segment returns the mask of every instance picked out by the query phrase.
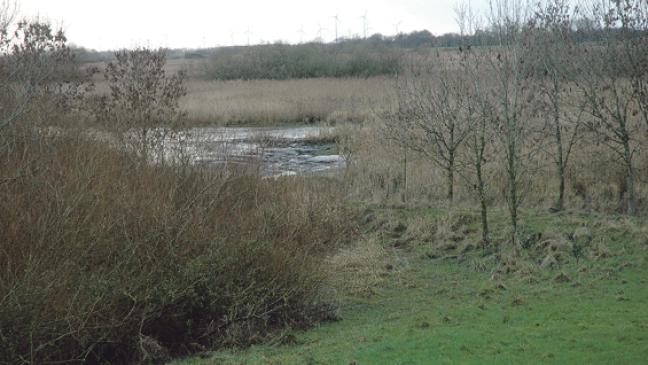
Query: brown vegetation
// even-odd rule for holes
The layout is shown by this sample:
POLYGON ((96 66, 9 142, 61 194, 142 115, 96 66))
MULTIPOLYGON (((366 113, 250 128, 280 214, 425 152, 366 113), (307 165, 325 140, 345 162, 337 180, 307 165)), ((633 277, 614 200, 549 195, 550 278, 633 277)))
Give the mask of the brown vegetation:
MULTIPOLYGON (((621 1, 594 7, 592 14, 573 13, 565 1, 557 0, 540 4, 531 17, 519 3, 502 0, 492 2, 489 27, 499 36, 499 47, 489 48, 467 44, 456 51, 454 68, 446 66, 438 57, 421 67, 414 62, 398 82, 398 106, 385 115, 387 139, 396 142, 398 148, 419 151, 446 174, 447 202, 453 204, 455 175, 459 174, 476 191, 482 211, 483 241, 488 242, 486 187, 499 193, 490 200, 499 205, 506 203, 509 212, 511 233, 507 246, 516 256, 520 246, 518 232, 518 210, 530 196, 541 198, 557 195, 558 199, 552 210, 562 210, 565 205, 566 176, 569 172, 572 154, 589 161, 596 160, 590 152, 601 150, 607 161, 606 171, 625 171, 621 182, 613 183, 620 190, 616 198, 620 213, 637 214, 637 170, 639 145, 646 140, 646 126, 641 112, 648 64, 646 57, 648 46, 646 11, 641 2, 621 1), (573 19, 584 15, 599 27, 596 31, 602 41, 594 45, 574 40, 573 19), (548 173, 557 174, 557 194, 548 190, 549 183, 543 177, 548 173), (485 169, 493 169, 493 179, 484 179, 485 169), (553 160, 555 171, 545 163, 553 160)), ((461 19, 470 31, 474 32, 472 19, 461 19)), ((405 176, 392 178, 394 183, 412 180, 405 176)), ((585 185, 578 186, 581 193, 585 185)))
MULTIPOLYGON (((340 79, 328 78, 287 80, 211 81, 203 80, 191 70, 195 63, 181 63, 177 61, 171 63, 186 65, 179 69, 188 70, 186 83, 187 93, 181 100, 181 107, 187 114, 187 124, 193 126, 222 125, 240 125, 269 126, 281 124, 296 124, 362 122, 370 118, 374 111, 380 110, 393 100, 390 90, 392 83, 390 79, 381 77, 365 79, 340 79)), ((96 79, 97 93, 106 95, 109 91, 107 83, 100 79, 96 79)), ((176 67, 167 68, 167 72, 172 72, 176 67)))
MULTIPOLYGON (((223 174, 217 169, 202 170, 185 164, 147 163, 130 150, 95 139, 86 127, 89 121, 87 92, 73 92, 89 85, 84 78, 75 83, 66 75, 50 72, 53 61, 68 66, 63 38, 41 23, 25 23, 27 32, 37 32, 43 47, 31 47, 34 37, 19 38, 27 47, 12 49, 10 56, 2 59, 2 87, 28 87, 28 93, 14 93, 14 99, 4 100, 0 143, 0 364, 165 362, 169 357, 221 346, 240 346, 262 341, 271 329, 306 326, 335 316, 330 300, 322 297, 325 258, 353 231, 348 209, 344 207, 337 181, 293 177, 274 181, 246 175, 223 174), (23 84, 22 77, 44 74, 32 84, 23 84), (62 53, 47 53, 50 48, 60 49, 62 53), (67 109, 73 101, 79 108, 67 109)), ((136 72, 108 72, 117 86, 98 115, 98 124, 118 123, 112 127, 158 128, 173 120, 182 79, 170 79, 169 89, 161 86, 166 83, 158 78, 163 57, 151 52, 132 51, 123 56, 141 58, 136 72), (120 121, 133 121, 140 124, 123 126, 120 121), (123 119, 124 112, 141 119, 123 119), (145 104, 138 98, 147 95, 145 104)))
POLYGON ((174 167, 147 167, 134 163, 127 155, 69 134, 59 138, 49 138, 19 145, 1 159, 0 255, 0 355, 5 362, 43 363, 56 361, 123 362, 146 358, 139 346, 145 338, 176 355, 225 344, 242 345, 262 340, 267 330, 287 325, 302 326, 326 317, 329 311, 319 295, 322 284, 322 258, 333 249, 350 227, 335 184, 307 179, 260 180, 245 176, 224 178, 214 171, 181 170, 174 167))
MULTIPOLYGON (((491 32, 500 38, 497 48, 466 44, 457 49, 415 55, 398 78, 284 80, 280 81, 204 81, 191 68, 185 92, 182 76, 165 77, 163 52, 139 51, 119 53, 91 95, 90 75, 82 74, 67 49, 64 36, 39 23, 21 23, 15 37, 3 32, 0 70, 3 107, 0 116, 0 350, 0 358, 7 363, 164 361, 167 357, 225 345, 245 345, 263 340, 270 329, 306 325, 331 316, 331 307, 322 299, 331 269, 343 273, 333 285, 354 293, 370 293, 386 271, 396 269, 385 251, 367 241, 357 247, 335 250, 354 231, 348 201, 450 206, 451 214, 434 222, 421 221, 373 228, 406 247, 408 234, 434 245, 436 251, 456 254, 479 247, 463 238, 478 233, 471 225, 481 223, 481 248, 496 253, 488 257, 504 272, 529 269, 518 257, 526 249, 545 266, 555 266, 578 249, 577 238, 557 235, 530 244, 517 214, 521 208, 558 210, 574 209, 626 214, 645 214, 648 209, 648 162, 640 148, 648 142, 646 87, 648 45, 645 15, 629 0, 617 2, 597 15, 599 44, 583 43, 570 38, 571 15, 563 0, 555 0, 527 20, 505 0, 494 2, 491 32), (335 141, 347 164, 343 179, 317 177, 264 180, 254 176, 148 159, 149 147, 120 148, 89 137, 88 125, 107 127, 113 133, 129 136, 138 131, 140 143, 158 143, 165 136, 148 134, 176 125, 318 123, 337 125, 335 141), (506 236, 491 237, 488 224, 489 209, 505 210, 509 218, 506 236), (478 205, 481 215, 471 214, 478 205)), ((593 257, 610 255, 604 244, 595 242, 586 252, 593 257)), ((466 32, 476 32, 470 19, 464 19, 466 32)), ((474 262, 475 270, 483 270, 485 262, 474 262)))

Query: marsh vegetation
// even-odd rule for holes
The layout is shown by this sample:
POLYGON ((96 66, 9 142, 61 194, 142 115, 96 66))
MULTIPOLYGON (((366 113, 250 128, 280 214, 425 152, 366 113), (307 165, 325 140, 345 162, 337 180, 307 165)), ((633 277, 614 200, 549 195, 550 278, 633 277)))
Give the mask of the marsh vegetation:
POLYGON ((504 0, 493 2, 487 17, 466 6, 456 8, 460 31, 442 47, 426 41, 387 39, 337 45, 272 46, 229 50, 206 57, 168 60, 165 50, 125 49, 100 62, 81 63, 62 32, 38 20, 17 21, 8 2, 0 10, 0 364, 84 363, 161 363, 200 352, 207 359, 185 360, 198 363, 392 363, 399 359, 479 362, 590 361, 639 361, 645 357, 648 298, 642 276, 647 267, 648 161, 642 148, 648 141, 648 13, 646 1, 625 0, 573 9, 563 0, 552 0, 530 7, 504 0), (318 57, 337 47, 342 57, 318 57), (560 342, 551 336, 566 331, 560 342), (624 350, 619 356, 613 337, 624 350))

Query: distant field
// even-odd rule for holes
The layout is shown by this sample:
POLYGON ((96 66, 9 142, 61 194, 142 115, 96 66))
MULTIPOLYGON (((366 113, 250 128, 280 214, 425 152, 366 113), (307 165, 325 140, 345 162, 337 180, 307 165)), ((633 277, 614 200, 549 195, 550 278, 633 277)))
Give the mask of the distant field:
MULTIPOLYGON (((262 125, 295 124, 324 122, 331 123, 353 121, 363 121, 382 111, 394 100, 393 89, 393 80, 387 77, 359 78, 329 78, 282 80, 220 81, 206 81, 201 76, 202 60, 169 60, 166 68, 168 72, 186 71, 188 75, 186 85, 188 93, 181 101, 182 107, 187 111, 190 124, 209 125, 262 125)), ((96 75, 97 92, 104 93, 109 91, 102 75, 96 75)), ((94 64, 101 68, 103 64, 94 64)))
POLYGON ((193 79, 188 82, 188 94, 182 101, 182 105, 188 111, 190 122, 204 124, 237 124, 258 125, 327 122, 362 121, 379 111, 390 102, 391 80, 384 78, 356 79, 326 79, 306 79, 279 81, 269 80, 239 81, 202 81, 193 79))

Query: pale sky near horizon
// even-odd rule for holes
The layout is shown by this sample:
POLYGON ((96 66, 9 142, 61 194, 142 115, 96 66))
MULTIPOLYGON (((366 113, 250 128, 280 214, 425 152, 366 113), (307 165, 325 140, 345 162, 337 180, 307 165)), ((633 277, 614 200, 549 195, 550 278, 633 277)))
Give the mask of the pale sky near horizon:
MULTIPOLYGON (((335 14, 339 15, 338 37, 363 36, 363 15, 366 11, 369 33, 395 34, 397 28, 399 32, 427 29, 436 34, 458 31, 454 11, 457 1, 419 0, 335 0, 321 1, 277 0, 273 1, 253 0, 209 1, 201 0, 17 0, 21 17, 40 17, 64 28, 70 43, 89 48, 101 50, 145 46, 153 47, 194 48, 248 44, 248 37, 251 44, 279 41, 294 43, 316 39, 320 32, 325 42, 335 39, 335 14)), ((487 0, 472 0, 472 6, 478 9, 485 4, 487 0)))

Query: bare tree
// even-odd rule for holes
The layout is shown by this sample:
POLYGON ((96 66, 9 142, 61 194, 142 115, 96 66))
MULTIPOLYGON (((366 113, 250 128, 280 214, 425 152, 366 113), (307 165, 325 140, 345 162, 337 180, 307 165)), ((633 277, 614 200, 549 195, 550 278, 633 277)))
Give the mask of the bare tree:
POLYGON ((470 138, 468 144, 472 153, 472 163, 476 176, 476 189, 480 206, 482 233, 482 243, 484 247, 490 243, 488 217, 488 209, 486 189, 486 182, 484 174, 484 166, 487 161, 486 152, 489 143, 492 130, 489 124, 492 119, 492 106, 486 95, 482 94, 478 84, 474 84, 474 97, 468 107, 468 114, 469 122, 474 128, 470 138))
POLYGON ((467 150, 466 165, 470 166, 476 178, 472 183, 477 193, 480 209, 482 232, 482 244, 484 248, 490 243, 488 218, 487 187, 487 183, 483 168, 488 161, 488 151, 493 139, 493 128, 494 113, 493 102, 486 86, 482 84, 483 78, 479 76, 483 69, 482 54, 468 46, 460 64, 465 78, 465 93, 468 99, 462 112, 466 123, 470 128, 471 132, 466 142, 467 150))
POLYGON ((470 133, 466 141, 467 148, 465 160, 467 166, 474 174, 474 181, 470 181, 477 193, 480 209, 482 232, 482 246, 484 250, 490 242, 488 218, 488 209, 486 189, 487 184, 484 174, 484 166, 487 161, 487 148, 491 143, 493 135, 493 129, 491 123, 493 119, 493 108, 487 85, 484 85, 484 78, 481 73, 485 71, 483 67, 485 63, 483 57, 489 53, 473 48, 479 44, 469 44, 466 36, 475 34, 479 27, 478 20, 474 13, 470 3, 459 3, 455 10, 456 18, 462 39, 460 51, 461 55, 459 64, 460 68, 459 78, 462 86, 460 90, 466 97, 461 113, 464 123, 468 126, 470 133))
MULTIPOLYGON (((179 99, 187 93, 183 83, 185 76, 182 72, 171 76, 167 75, 164 67, 166 63, 166 56, 164 50, 135 49, 119 51, 115 53, 116 60, 108 64, 103 75, 109 84, 110 94, 101 99, 95 112, 99 121, 116 129, 128 144, 145 160, 150 158, 150 148, 163 146, 164 140, 169 132, 170 128, 177 127, 182 120, 185 114, 180 108, 179 99)), ((164 157, 164 151, 160 151, 160 159, 164 157)))
POLYGON ((591 23, 599 27, 596 31, 601 34, 601 41, 595 44, 571 43, 571 51, 575 56, 573 73, 577 75, 575 83, 587 103, 587 111, 591 118, 585 125, 589 131, 593 133, 599 143, 603 144, 616 154, 623 163, 625 172, 625 183, 622 187, 625 197, 625 208, 628 214, 636 214, 635 181, 633 159, 639 146, 637 138, 642 122, 641 106, 643 75, 637 71, 639 65, 644 64, 648 55, 636 51, 637 43, 644 35, 638 33, 640 24, 645 24, 644 1, 619 0, 612 2, 604 2, 591 9, 591 23))
POLYGON ((570 58, 567 45, 572 33, 572 26, 571 9, 567 0, 550 0, 544 3, 538 3, 534 16, 530 19, 527 30, 532 46, 527 49, 526 60, 534 69, 534 80, 537 84, 539 93, 537 101, 544 114, 547 129, 553 140, 553 148, 548 151, 555 164, 559 183, 558 197, 554 209, 559 211, 564 209, 566 171, 573 148, 578 139, 583 108, 580 104, 570 106, 571 99, 577 97, 571 94, 568 85, 570 76, 569 67, 570 58))
POLYGON ((496 127, 501 142, 507 180, 507 204, 509 209, 511 242, 515 251, 517 251, 518 209, 521 202, 519 187, 520 181, 524 174, 523 165, 525 152, 523 148, 528 148, 529 134, 529 121, 531 114, 529 106, 530 102, 533 98, 533 86, 529 79, 528 68, 524 61, 523 52, 525 46, 523 23, 524 25, 527 10, 522 2, 507 0, 493 0, 490 5, 490 26, 497 36, 499 41, 499 46, 493 50, 487 60, 490 70, 495 79, 491 92, 494 96, 493 123, 496 127))
MULTIPOLYGON (((447 202, 451 206, 454 199, 454 188, 455 174, 457 170, 457 157, 460 149, 469 134, 469 127, 460 118, 460 111, 467 98, 461 91, 461 86, 448 68, 450 63, 443 59, 438 53, 435 62, 427 66, 418 67, 412 64, 406 75, 400 78, 399 93, 399 105, 401 120, 407 120, 408 143, 411 149, 423 154, 446 172, 447 202)), ((443 56, 453 56, 449 51, 443 56)))

